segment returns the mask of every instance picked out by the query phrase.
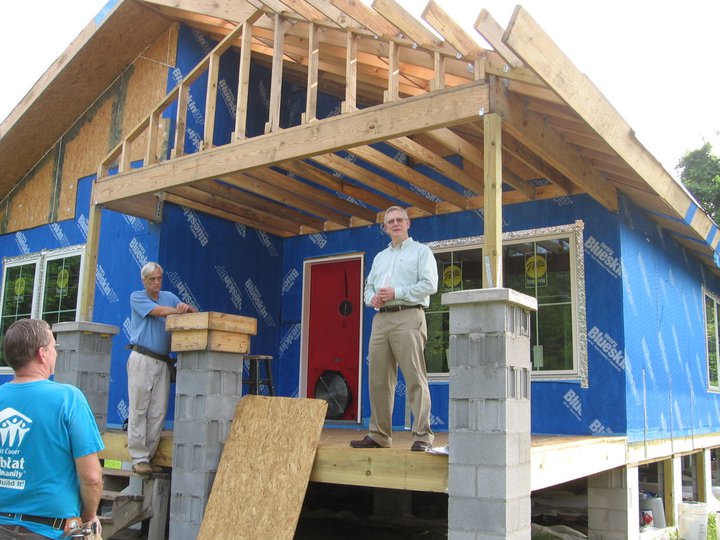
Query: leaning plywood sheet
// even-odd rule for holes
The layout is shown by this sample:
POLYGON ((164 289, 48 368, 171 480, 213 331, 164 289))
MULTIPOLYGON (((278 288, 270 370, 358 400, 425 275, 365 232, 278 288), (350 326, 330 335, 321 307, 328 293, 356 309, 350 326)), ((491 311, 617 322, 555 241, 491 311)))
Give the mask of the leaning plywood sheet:
POLYGON ((326 414, 327 402, 320 400, 258 396, 248 395, 239 400, 231 430, 227 438, 198 538, 210 540, 224 539, 233 540, 270 538, 274 540, 293 539, 326 414))

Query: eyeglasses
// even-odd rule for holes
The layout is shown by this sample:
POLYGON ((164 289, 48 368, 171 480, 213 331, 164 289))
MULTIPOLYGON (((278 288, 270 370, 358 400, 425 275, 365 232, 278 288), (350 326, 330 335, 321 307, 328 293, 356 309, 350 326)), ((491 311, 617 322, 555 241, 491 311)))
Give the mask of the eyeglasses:
POLYGON ((407 220, 404 218, 393 218, 386 221, 385 220, 385 225, 392 225, 392 224, 405 222, 407 220))

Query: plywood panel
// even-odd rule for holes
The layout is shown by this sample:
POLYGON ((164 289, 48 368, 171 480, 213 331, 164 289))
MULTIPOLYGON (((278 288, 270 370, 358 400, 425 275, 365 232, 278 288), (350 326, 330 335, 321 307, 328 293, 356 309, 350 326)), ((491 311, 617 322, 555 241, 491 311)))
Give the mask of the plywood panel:
POLYGON ((31 228, 48 222, 52 201, 54 182, 54 152, 51 152, 45 159, 25 180, 20 187, 11 197, 10 205, 8 213, 7 232, 12 232, 31 228))
POLYGON ((227 439, 199 533, 198 539, 249 539, 270 538, 274 540, 293 539, 326 414, 327 402, 320 400, 256 396, 244 396, 239 402, 232 426, 227 439))

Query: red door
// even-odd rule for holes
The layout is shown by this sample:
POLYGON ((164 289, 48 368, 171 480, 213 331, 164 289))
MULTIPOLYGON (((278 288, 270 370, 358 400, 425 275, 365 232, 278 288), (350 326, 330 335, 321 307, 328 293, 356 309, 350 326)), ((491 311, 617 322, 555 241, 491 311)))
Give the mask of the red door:
POLYGON ((362 307, 361 294, 361 258, 314 263, 310 267, 309 329, 308 333, 307 396, 328 400, 328 419, 357 421, 359 412, 360 328, 362 307))

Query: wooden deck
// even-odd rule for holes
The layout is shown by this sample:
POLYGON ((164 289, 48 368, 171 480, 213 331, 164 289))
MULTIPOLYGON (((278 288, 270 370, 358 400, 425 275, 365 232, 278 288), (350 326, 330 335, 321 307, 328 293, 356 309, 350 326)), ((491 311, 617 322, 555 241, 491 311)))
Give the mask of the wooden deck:
MULTIPOLYGON (((412 437, 409 432, 394 433, 393 449, 354 449, 349 446, 350 440, 361 438, 367 433, 363 430, 327 428, 323 430, 310 479, 316 482, 430 492, 446 492, 448 483, 448 456, 419 452, 411 452, 412 437)), ((621 466, 626 464, 626 437, 555 436, 533 435, 532 440, 531 460, 532 490, 540 489, 621 466)), ((102 435, 107 448, 99 456, 104 459, 128 461, 126 432, 111 430, 102 435)), ((172 432, 165 432, 154 461, 158 465, 172 467, 172 432)), ((434 448, 448 444, 448 433, 436 433, 434 448)))

